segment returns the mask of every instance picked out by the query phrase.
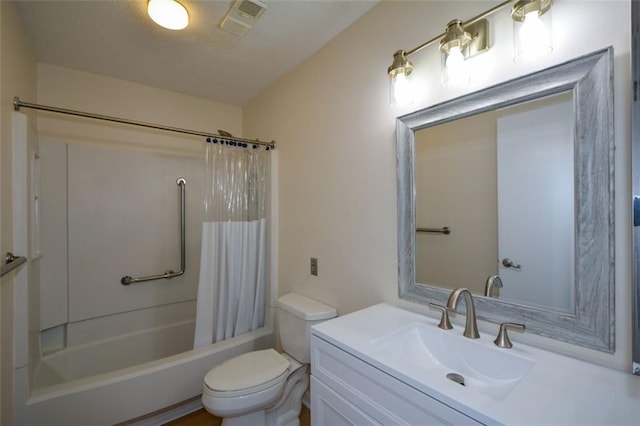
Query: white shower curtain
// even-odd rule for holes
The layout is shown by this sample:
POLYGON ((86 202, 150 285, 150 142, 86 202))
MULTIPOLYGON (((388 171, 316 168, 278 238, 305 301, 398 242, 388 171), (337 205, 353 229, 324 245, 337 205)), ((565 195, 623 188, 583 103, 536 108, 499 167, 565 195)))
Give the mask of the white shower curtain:
POLYGON ((265 147, 237 142, 225 142, 215 139, 208 139, 205 174, 205 219, 202 230, 201 262, 197 301, 197 311, 194 347, 215 343, 258 328, 264 324, 264 299, 266 275, 266 180, 269 162, 268 151, 265 147))

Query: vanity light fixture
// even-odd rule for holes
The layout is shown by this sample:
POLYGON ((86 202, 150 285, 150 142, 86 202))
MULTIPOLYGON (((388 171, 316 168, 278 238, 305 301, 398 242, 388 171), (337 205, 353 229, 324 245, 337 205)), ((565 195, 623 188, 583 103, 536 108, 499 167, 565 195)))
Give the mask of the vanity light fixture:
POLYGON ((187 9, 182 4, 175 0, 149 0, 147 6, 148 13, 152 20, 162 27, 172 30, 180 30, 186 28, 189 22, 189 15, 187 9))
POLYGON ((392 107, 401 107, 413 103, 413 96, 409 78, 414 68, 408 57, 437 42, 442 56, 442 84, 447 87, 455 87, 468 83, 471 79, 471 73, 466 60, 489 49, 489 29, 486 17, 508 6, 513 5, 511 15, 514 22, 514 43, 516 47, 516 60, 529 60, 544 52, 551 53, 550 22, 543 22, 543 16, 548 21, 552 0, 508 0, 464 22, 458 19, 451 20, 446 28, 445 32, 408 51, 398 49, 393 56, 393 63, 388 68, 390 95, 390 103, 392 107))
POLYGON ((411 88, 409 77, 413 70, 413 64, 406 58, 407 54, 404 50, 399 50, 394 53, 394 59, 392 64, 388 69, 390 97, 390 103, 392 107, 400 107, 413 104, 413 94, 411 88))
POLYGON ((463 51, 468 45, 471 40, 471 35, 463 29, 461 20, 455 19, 447 25, 445 37, 441 40, 439 46, 442 57, 443 84, 449 86, 461 86, 470 82, 470 72, 464 56, 463 51))
POLYGON ((464 53, 472 39, 472 35, 463 28, 462 23, 459 19, 454 19, 446 26, 445 37, 440 40, 439 48, 442 55, 442 65, 443 85, 450 86, 461 86, 470 82, 470 71, 464 53))
POLYGON ((515 54, 514 61, 521 62, 531 61, 550 54, 552 50, 551 23, 551 15, 550 11, 553 0, 519 0, 513 5, 511 14, 514 24, 514 40, 515 54))

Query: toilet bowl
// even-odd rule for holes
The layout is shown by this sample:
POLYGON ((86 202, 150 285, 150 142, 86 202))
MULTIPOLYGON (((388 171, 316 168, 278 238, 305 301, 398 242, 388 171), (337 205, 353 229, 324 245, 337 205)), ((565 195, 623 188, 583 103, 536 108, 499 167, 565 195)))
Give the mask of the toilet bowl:
POLYGON ((203 403, 207 409, 215 412, 219 417, 232 417, 244 413, 267 408, 274 405, 285 393, 285 383, 292 370, 303 366, 296 361, 294 365, 284 356, 272 349, 262 351, 256 351, 240 355, 225 362, 207 373, 205 377, 205 383, 203 395, 203 403))
POLYGON ((208 372, 204 379, 202 402, 206 410, 212 414, 223 418, 223 425, 228 426, 238 425, 255 426, 285 425, 298 426, 301 400, 309 384, 308 365, 310 361, 310 350, 309 345, 310 327, 314 324, 336 316, 336 309, 293 292, 278 299, 278 327, 283 348, 286 352, 281 354, 272 349, 251 352, 239 355, 222 363, 208 372))

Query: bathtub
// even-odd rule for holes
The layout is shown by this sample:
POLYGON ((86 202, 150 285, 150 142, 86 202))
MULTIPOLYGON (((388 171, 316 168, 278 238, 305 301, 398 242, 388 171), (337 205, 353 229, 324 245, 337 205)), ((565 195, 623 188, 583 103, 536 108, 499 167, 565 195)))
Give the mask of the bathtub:
POLYGON ((62 351, 43 357, 33 368, 25 367, 16 370, 16 398, 15 424, 20 425, 44 424, 49 425, 110 425, 129 421, 154 412, 192 400, 202 393, 202 380, 207 371, 223 361, 241 353, 275 346, 274 332, 270 325, 225 341, 167 356, 182 345, 192 346, 193 334, 193 322, 187 322, 153 329, 139 333, 133 333, 62 351), (163 345, 162 341, 174 341, 171 346, 163 345), (148 348, 155 348, 155 354, 148 348))

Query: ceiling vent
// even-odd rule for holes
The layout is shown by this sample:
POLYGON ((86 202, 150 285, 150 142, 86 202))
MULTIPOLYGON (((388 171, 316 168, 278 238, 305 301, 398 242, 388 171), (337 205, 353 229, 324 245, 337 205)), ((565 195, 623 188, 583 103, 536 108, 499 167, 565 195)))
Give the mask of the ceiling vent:
POLYGON ((252 27, 248 24, 242 21, 235 18, 228 13, 223 19, 220 24, 220 28, 231 33, 235 35, 242 36, 246 35, 252 27))
POLYGON ((239 14, 246 18, 251 19, 258 19, 263 13, 267 8, 266 4, 258 0, 236 0, 232 8, 236 10, 239 14))
POLYGON ((254 22, 261 17, 267 7, 266 4, 258 0, 236 0, 228 12, 220 23, 220 28, 235 35, 242 36, 246 35, 252 27, 254 22))

